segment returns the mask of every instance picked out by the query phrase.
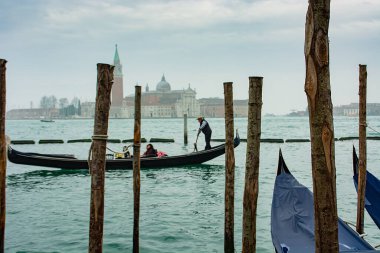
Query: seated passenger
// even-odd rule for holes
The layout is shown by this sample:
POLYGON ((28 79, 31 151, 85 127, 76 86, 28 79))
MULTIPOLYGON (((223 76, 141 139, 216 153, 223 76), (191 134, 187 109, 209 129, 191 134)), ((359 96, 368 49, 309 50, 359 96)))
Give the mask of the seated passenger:
POLYGON ((168 156, 165 152, 161 151, 157 151, 157 157, 161 158, 160 157, 168 156))
POLYGON ((131 158, 131 155, 128 149, 128 146, 124 146, 123 148, 124 158, 131 158))
POLYGON ((142 156, 145 157, 156 157, 157 155, 157 150, 155 149, 154 148, 152 144, 148 144, 146 147, 146 151, 144 152, 142 156))

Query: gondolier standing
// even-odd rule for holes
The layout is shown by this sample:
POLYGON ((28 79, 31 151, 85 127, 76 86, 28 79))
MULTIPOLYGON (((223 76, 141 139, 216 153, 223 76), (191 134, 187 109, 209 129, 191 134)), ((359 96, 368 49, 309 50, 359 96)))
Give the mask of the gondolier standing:
POLYGON ((211 139, 212 131, 210 127, 208 122, 203 118, 205 117, 198 117, 197 119, 200 125, 197 136, 197 139, 199 135, 202 131, 204 133, 205 137, 206 147, 205 145, 205 150, 211 149, 210 141, 211 139))

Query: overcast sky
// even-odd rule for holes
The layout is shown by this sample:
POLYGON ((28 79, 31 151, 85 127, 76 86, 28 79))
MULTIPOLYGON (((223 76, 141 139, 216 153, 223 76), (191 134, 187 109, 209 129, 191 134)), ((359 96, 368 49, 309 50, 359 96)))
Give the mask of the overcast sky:
MULTIPOLYGON (((197 92, 197 98, 212 97, 223 97, 223 82, 232 81, 234 85, 234 99, 248 99, 248 76, 263 76, 263 113, 285 114, 294 109, 303 110, 308 105, 304 89, 305 65, 303 52, 305 19, 307 8, 307 0, 260 0, 254 1, 232 0, 179 1, 91 0, 0 0, 0 58, 7 59, 7 109, 30 107, 31 102, 38 108, 41 96, 54 94, 57 98, 66 97, 70 100, 76 95, 82 101, 95 101, 96 63, 112 63, 116 43, 118 47, 124 75, 124 95, 133 94, 136 83, 144 86, 148 83, 153 90, 163 73, 173 89, 187 88, 189 83, 197 92)), ((368 76, 368 102, 380 102, 380 0, 332 0, 331 5, 330 32, 330 68, 333 105, 340 105, 358 101, 358 64, 367 64, 368 76)))

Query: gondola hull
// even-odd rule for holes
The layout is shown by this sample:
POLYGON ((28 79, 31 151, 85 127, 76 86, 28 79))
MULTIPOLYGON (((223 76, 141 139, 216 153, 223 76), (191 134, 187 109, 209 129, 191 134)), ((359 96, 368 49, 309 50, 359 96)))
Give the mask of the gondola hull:
MULTIPOLYGON (((8 160, 13 163, 46 167, 57 168, 72 170, 88 169, 88 161, 76 159, 66 155, 47 155, 35 153, 26 153, 18 151, 9 146, 8 149, 8 160)), ((225 144, 224 144, 213 147, 212 149, 195 152, 183 155, 158 157, 144 157, 140 158, 140 168, 154 168, 175 167, 188 165, 199 164, 209 161, 225 153, 225 144)), ((125 159, 120 159, 106 160, 106 170, 129 170, 133 168, 133 158, 129 158, 125 159)), ((236 137, 234 140, 234 147, 237 147, 240 143, 240 138, 236 137)))
MULTIPOLYGON (((365 207, 370 216, 380 230, 380 180, 367 170, 366 173, 366 178, 365 201, 365 207)), ((355 148, 353 148, 353 179, 357 191, 358 185, 359 160, 356 153, 355 148)))
MULTIPOLYGON (((291 174, 284 161, 281 152, 280 154, 277 175, 273 195, 271 215, 271 231, 273 244, 277 253, 296 253, 315 252, 314 223, 314 204, 313 193, 306 187, 298 182, 295 177, 291 174)), ((353 230, 346 224, 342 220, 338 218, 338 228, 339 252, 376 252, 373 247, 364 240, 353 230)))

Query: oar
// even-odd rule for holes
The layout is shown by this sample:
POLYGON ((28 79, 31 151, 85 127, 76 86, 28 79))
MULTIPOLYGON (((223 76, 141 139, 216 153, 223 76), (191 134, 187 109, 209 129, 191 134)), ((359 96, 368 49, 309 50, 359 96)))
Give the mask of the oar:
POLYGON ((199 135, 199 133, 198 133, 196 138, 196 142, 194 144, 194 151, 192 152, 198 152, 197 146, 197 142, 199 135))

